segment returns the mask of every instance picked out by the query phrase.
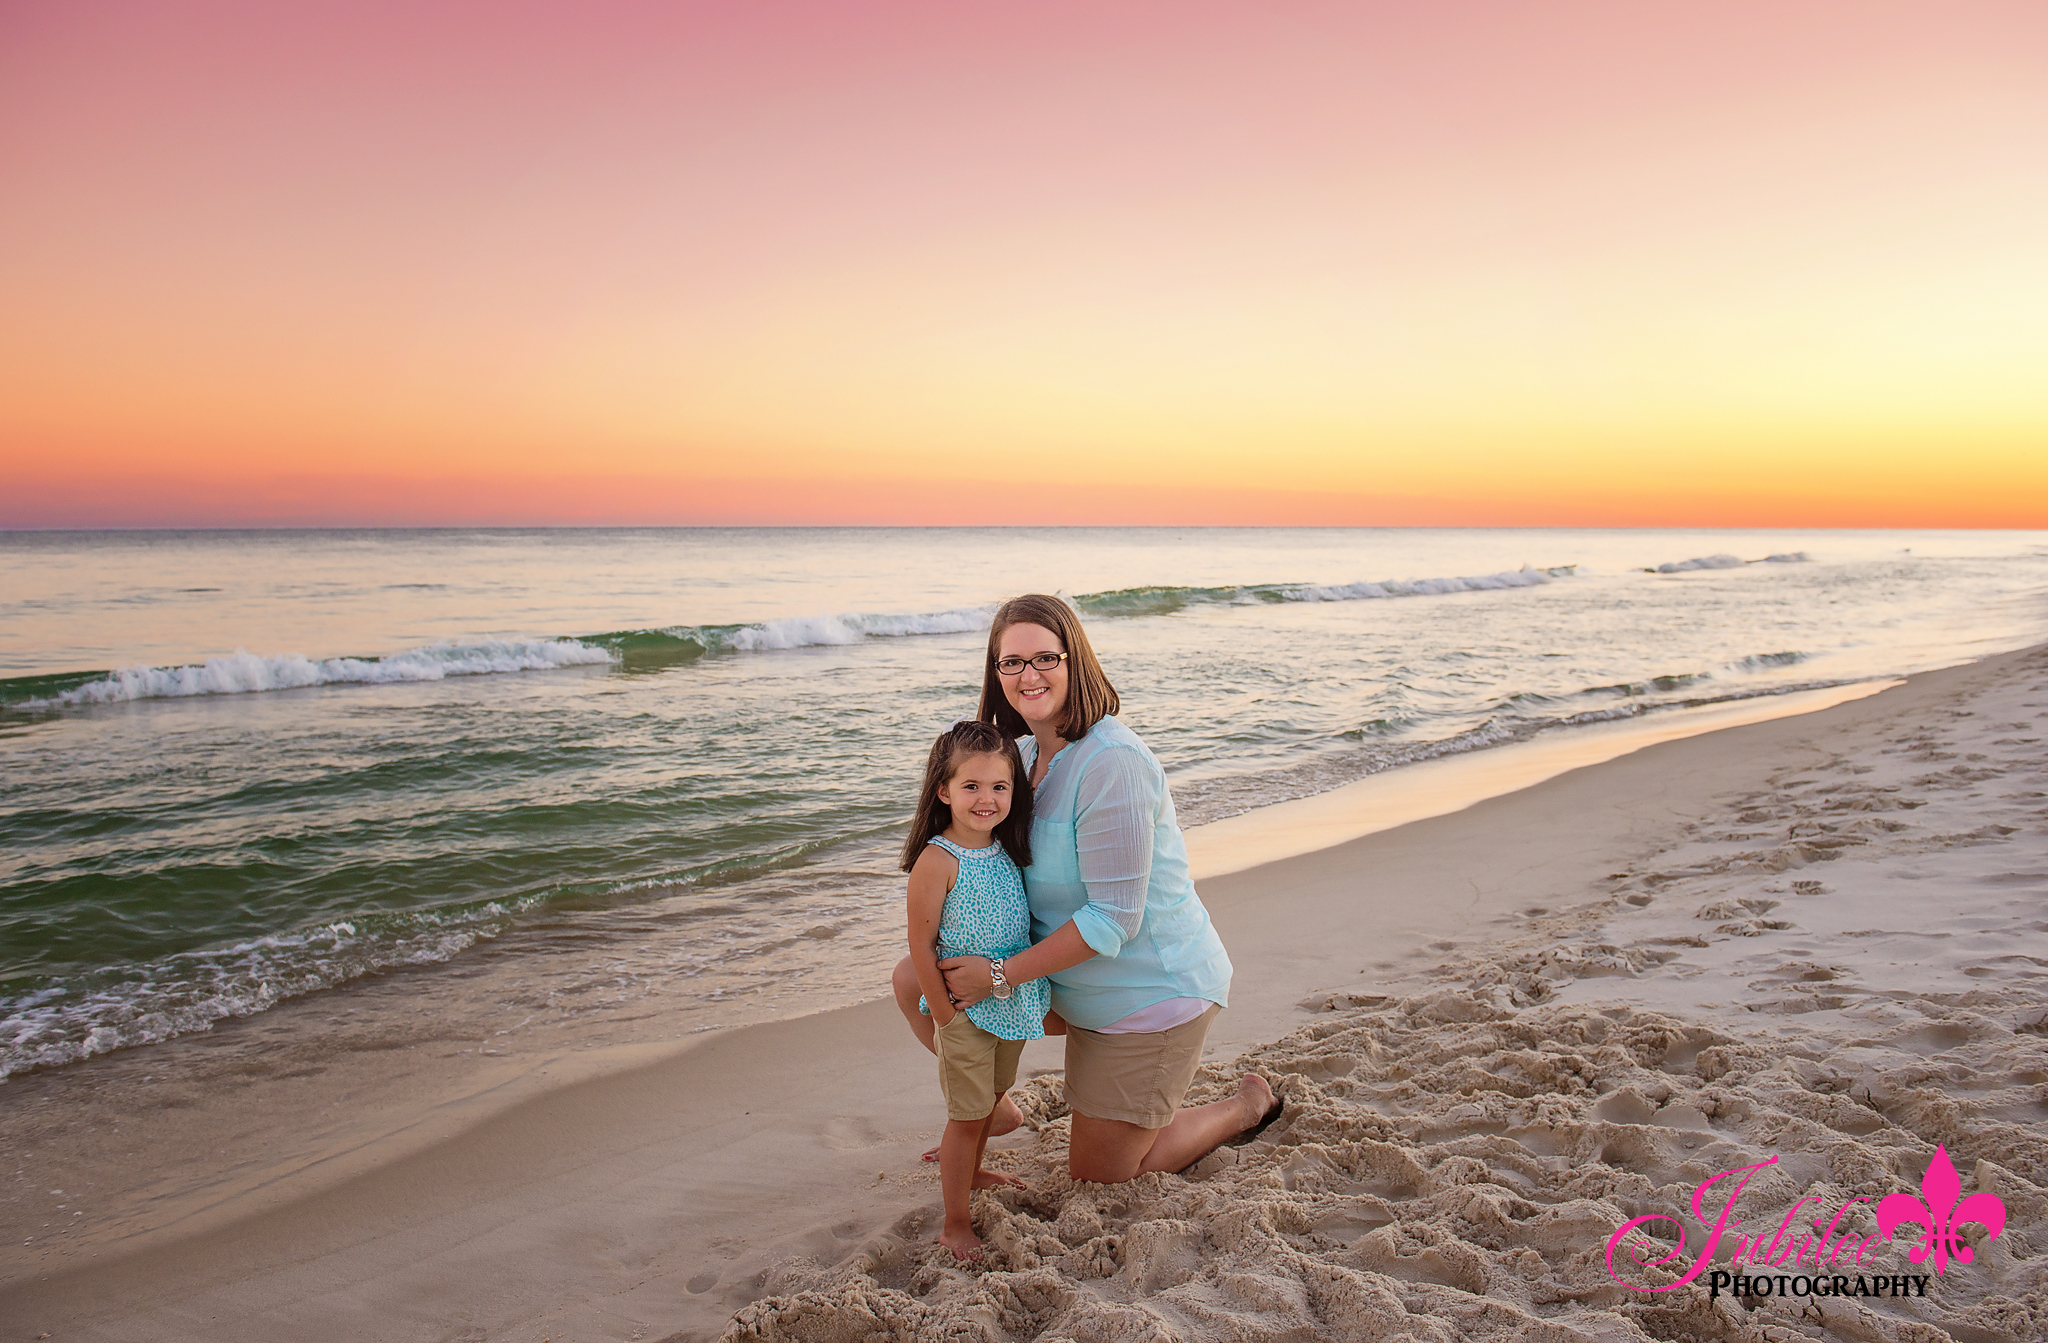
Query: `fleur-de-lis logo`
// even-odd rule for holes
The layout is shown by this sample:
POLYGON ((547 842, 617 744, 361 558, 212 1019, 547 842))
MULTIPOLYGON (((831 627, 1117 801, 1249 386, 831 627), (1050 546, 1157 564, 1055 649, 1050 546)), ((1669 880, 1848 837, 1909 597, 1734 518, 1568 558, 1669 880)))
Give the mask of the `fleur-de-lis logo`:
POLYGON ((1901 1222, 1917 1222, 1927 1229, 1922 1243, 1908 1253, 1913 1264, 1923 1263, 1932 1255, 1937 1275, 1944 1273, 1949 1257, 1964 1265, 1972 1262, 1975 1252, 1958 1238, 1957 1229, 1965 1222, 1976 1221, 1988 1228, 1991 1239, 2001 1234, 2007 1215, 2002 1201, 1988 1192, 1976 1192, 1956 1203, 1961 1181, 1943 1145, 1939 1145, 1924 1174, 1921 1189, 1926 1201, 1905 1193, 1891 1193, 1877 1204, 1876 1217, 1880 1234, 1890 1235, 1901 1222))

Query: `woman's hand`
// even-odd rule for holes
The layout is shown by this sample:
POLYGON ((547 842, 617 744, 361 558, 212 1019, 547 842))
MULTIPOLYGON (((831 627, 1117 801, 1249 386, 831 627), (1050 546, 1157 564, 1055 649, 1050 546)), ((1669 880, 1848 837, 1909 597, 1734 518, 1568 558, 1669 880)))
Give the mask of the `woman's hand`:
POLYGON ((949 957, 937 963, 944 978, 948 997, 956 1007, 964 1008, 990 997, 993 984, 989 959, 977 956, 949 957))

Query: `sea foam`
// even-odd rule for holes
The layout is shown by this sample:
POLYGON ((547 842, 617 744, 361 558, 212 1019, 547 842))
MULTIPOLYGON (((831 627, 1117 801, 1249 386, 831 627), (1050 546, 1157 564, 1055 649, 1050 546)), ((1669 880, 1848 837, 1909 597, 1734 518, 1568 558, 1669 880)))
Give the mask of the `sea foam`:
POLYGON ((1577 565, 1540 568, 1526 565, 1520 569, 1476 576, 1453 576, 1355 582, 1347 584, 1265 584, 1210 587, 1142 587, 1079 595, 1071 601, 1083 614, 1120 617, 1168 614, 1192 606, 1303 602, 1341 602, 1444 595, 1467 592, 1535 587, 1575 575, 1577 565))
POLYGON ((1812 563, 1812 557, 1804 551, 1772 554, 1755 561, 1745 560, 1733 554, 1723 553, 1664 563, 1644 571, 1665 574, 1704 570, 1740 568, 1755 563, 1812 563))
MULTIPOLYGON (((1155 586, 1079 594, 1065 598, 1079 613, 1095 617, 1126 618, 1169 613, 1192 606, 1237 605, 1266 602, 1342 602, 1532 587, 1573 575, 1576 566, 1525 568, 1487 575, 1368 581, 1340 585, 1268 584, 1217 587, 1155 586)), ((630 640, 661 636, 691 650, 757 652, 860 643, 867 639, 981 632, 987 628, 997 607, 994 603, 930 613, 910 614, 849 613, 781 618, 747 625, 671 627, 660 631, 635 631, 585 637, 590 643, 622 645, 630 640)))
MULTIPOLYGON (((845 613, 784 617, 743 624, 676 626, 611 632, 568 638, 435 644, 384 657, 311 658, 298 654, 261 655, 244 649, 191 666, 131 666, 45 694, 33 693, 11 703, 17 709, 44 709, 165 698, 241 694, 339 684, 387 684, 614 663, 633 671, 683 664, 712 653, 758 653, 861 643, 869 639, 976 633, 987 629, 997 607, 994 603, 925 613, 845 613)), ((1081 594, 1065 599, 1082 614, 1101 619, 1166 615, 1190 607, 1265 603, 1365 601, 1535 587, 1574 575, 1577 566, 1526 567, 1491 574, 1379 580, 1330 585, 1281 583, 1215 587, 1157 586, 1081 594)), ((37 691, 54 678, 40 677, 37 691)))
POLYGON ((284 1000, 387 970, 447 961, 479 941, 494 937, 539 900, 538 896, 407 911, 369 913, 292 932, 241 939, 221 947, 179 952, 146 963, 105 967, 10 998, 0 996, 0 1081, 33 1068, 63 1065, 116 1050, 210 1029, 219 1021, 257 1014, 284 1000))
POLYGON ((723 645, 736 651, 764 651, 858 643, 868 638, 886 638, 976 632, 987 629, 996 608, 992 605, 924 614, 896 615, 855 613, 783 618, 737 628, 724 636, 723 645))
POLYGON ((1701 570, 1743 568, 1748 562, 1737 556, 1725 553, 1719 553, 1709 556, 1692 558, 1682 561, 1666 562, 1655 567, 1655 572, 1664 574, 1701 570))
POLYGON ((314 660, 298 654, 258 655, 244 649, 189 666, 131 666, 51 696, 23 701, 21 708, 113 703, 146 699, 251 693, 345 683, 390 683, 435 681, 454 676, 478 675, 607 663, 614 657, 608 650, 572 639, 432 645, 381 658, 342 657, 314 660))

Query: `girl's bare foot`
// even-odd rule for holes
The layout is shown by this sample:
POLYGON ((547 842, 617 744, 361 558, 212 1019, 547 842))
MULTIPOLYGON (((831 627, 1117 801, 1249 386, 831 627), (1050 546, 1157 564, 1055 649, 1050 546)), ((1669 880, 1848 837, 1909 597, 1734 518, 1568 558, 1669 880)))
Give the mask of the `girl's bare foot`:
MULTIPOLYGON (((1006 1094, 998 1103, 993 1113, 988 1136, 992 1138, 1013 1132, 1023 1124, 1023 1116, 1013 1100, 1006 1094)), ((939 1146, 935 1146, 922 1153, 920 1160, 935 1163, 939 1158, 939 1146)))
POLYGON ((978 1263, 984 1258, 984 1243, 971 1229, 959 1230, 948 1228, 935 1237, 936 1241, 950 1250, 958 1261, 978 1263))
POLYGON ((978 1190, 1000 1187, 1013 1187, 1021 1189, 1028 1189, 1027 1185, 1020 1177, 1004 1172, 995 1171, 984 1167, 976 1172, 971 1187, 978 1190))

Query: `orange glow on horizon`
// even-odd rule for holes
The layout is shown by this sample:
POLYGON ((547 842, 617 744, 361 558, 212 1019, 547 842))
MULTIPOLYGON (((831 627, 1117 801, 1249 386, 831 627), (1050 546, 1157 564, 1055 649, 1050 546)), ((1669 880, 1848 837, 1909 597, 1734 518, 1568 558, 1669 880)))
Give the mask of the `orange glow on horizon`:
POLYGON ((1055 4, 1002 12, 937 4, 525 8, 184 1, 0 14, 0 526, 941 522, 2048 527, 2048 11, 2026 3, 1739 3, 1691 14, 1602 0, 1544 6, 1295 3, 1266 10, 1055 4))
POLYGON ((106 527, 191 526, 496 526, 1007 525, 1499 527, 1971 528, 2030 529, 2041 526, 2039 471, 2026 488, 2001 501, 1963 489, 1861 491, 1829 487, 1789 488, 1780 480, 1701 486, 1684 499, 1661 496, 1627 481, 1573 491, 1466 490, 1435 495, 1291 490, 1248 486, 1108 483, 1091 490, 1019 487, 988 479, 829 477, 786 479, 650 476, 344 476, 293 474, 246 476, 230 482, 179 476, 139 476, 116 482, 29 482, 12 504, 27 515, 61 518, 64 526, 106 527))

